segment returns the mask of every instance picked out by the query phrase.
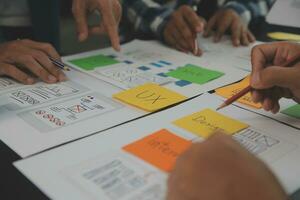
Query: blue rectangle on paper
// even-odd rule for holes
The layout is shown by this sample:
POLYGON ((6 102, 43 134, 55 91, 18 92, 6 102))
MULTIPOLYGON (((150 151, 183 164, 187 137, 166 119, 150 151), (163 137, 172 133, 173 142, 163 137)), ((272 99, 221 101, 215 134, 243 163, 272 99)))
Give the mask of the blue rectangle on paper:
POLYGON ((171 65, 172 64, 166 61, 161 60, 160 62, 159 60, 159 63, 167 65, 171 65))
POLYGON ((175 84, 176 85, 182 87, 192 84, 191 82, 183 80, 178 80, 180 81, 176 81, 175 84))
POLYGON ((143 71, 147 71, 151 69, 150 68, 145 66, 141 66, 137 68, 141 70, 143 71))
POLYGON ((127 64, 132 64, 133 62, 128 60, 124 60, 126 61, 122 61, 127 64))
POLYGON ((156 67, 159 67, 160 68, 164 66, 157 63, 149 63, 152 65, 156 67))
POLYGON ((163 77, 169 77, 164 73, 160 73, 156 75, 163 77))

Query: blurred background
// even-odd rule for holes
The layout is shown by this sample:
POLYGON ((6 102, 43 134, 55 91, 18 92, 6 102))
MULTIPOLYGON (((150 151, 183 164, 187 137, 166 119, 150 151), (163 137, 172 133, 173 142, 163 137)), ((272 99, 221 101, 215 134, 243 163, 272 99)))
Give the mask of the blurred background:
MULTIPOLYGON (((77 39, 75 24, 71 10, 72 4, 72 0, 63 0, 65 1, 60 1, 61 3, 61 16, 60 27, 61 25, 60 31, 61 53, 62 55, 66 55, 83 52, 84 51, 92 50, 106 47, 110 46, 110 43, 108 37, 104 36, 92 36, 88 38, 86 42, 79 43, 77 39)), ((96 15, 90 18, 89 19, 89 23, 95 23, 100 20, 99 16, 96 15)))

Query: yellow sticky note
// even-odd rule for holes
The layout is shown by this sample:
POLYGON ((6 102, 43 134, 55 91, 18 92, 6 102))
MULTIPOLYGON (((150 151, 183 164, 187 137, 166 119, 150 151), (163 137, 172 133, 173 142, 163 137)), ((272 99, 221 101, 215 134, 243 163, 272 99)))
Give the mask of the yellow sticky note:
POLYGON ((272 39, 279 40, 283 40, 296 41, 300 41, 300 35, 298 34, 287 33, 281 32, 274 32, 266 34, 272 39))
POLYGON ((121 101, 139 108, 148 111, 152 112, 163 108, 173 104, 177 103, 186 99, 186 97, 179 94, 161 86, 157 84, 152 83, 148 83, 125 91, 123 91, 117 94, 113 95, 113 97, 121 101))
POLYGON ((222 130, 231 135, 235 134, 235 133, 248 127, 250 126, 246 124, 231 118, 223 115, 210 109, 206 109, 201 111, 185 117, 180 119, 173 122, 175 125, 202 137, 207 138, 217 130, 222 130))
MULTIPOLYGON (((217 89, 216 89, 215 93, 225 98, 229 98, 233 96, 239 92, 243 89, 247 87, 250 83, 250 78, 249 76, 245 78, 245 79, 238 83, 230 85, 217 89)), ((250 92, 248 93, 236 101, 238 101, 238 102, 258 109, 262 108, 262 105, 259 103, 254 103, 252 100, 251 94, 250 92)))

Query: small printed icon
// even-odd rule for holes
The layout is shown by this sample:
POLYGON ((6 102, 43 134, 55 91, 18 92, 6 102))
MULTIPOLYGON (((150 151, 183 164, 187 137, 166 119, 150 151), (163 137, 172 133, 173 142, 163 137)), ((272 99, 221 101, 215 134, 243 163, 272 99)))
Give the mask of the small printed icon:
POLYGON ((92 100, 95 98, 92 96, 88 96, 86 97, 92 100))
POLYGON ((61 120, 58 118, 50 118, 49 121, 55 123, 59 122, 61 120))
POLYGON ((76 113, 80 113, 86 111, 86 109, 80 105, 75 105, 69 108, 72 112, 76 113))
POLYGON ((46 113, 47 112, 43 110, 39 110, 35 112, 37 115, 42 115, 46 113))
POLYGON ((65 122, 63 121, 59 121, 55 123, 57 126, 64 126, 65 124, 65 122))
POLYGON ((47 119, 51 119, 55 117, 51 114, 46 114, 42 116, 44 117, 43 118, 47 119))

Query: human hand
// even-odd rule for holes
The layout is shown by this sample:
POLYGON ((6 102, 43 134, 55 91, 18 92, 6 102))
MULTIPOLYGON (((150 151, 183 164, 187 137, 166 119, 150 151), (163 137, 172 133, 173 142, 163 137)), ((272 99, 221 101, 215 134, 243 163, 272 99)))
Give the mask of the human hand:
POLYGON ((204 37, 208 37, 211 36, 213 31, 215 31, 214 34, 214 40, 215 42, 219 42, 222 38, 226 31, 229 31, 231 35, 232 42, 234 46, 238 46, 242 45, 246 46, 255 41, 255 37, 253 35, 248 29, 247 25, 245 25, 240 17, 234 10, 230 9, 220 9, 208 22, 204 33, 204 37))
POLYGON ((262 102, 263 107, 266 111, 270 111, 274 113, 278 112, 280 108, 279 99, 283 97, 288 98, 293 98, 296 102, 300 103, 300 62, 293 64, 293 66, 282 66, 287 62, 296 56, 299 61, 300 55, 300 45, 295 43, 283 42, 278 42, 274 43, 266 44, 259 45, 253 48, 251 57, 252 63, 252 68, 251 85, 254 89, 252 93, 252 97, 254 102, 262 102))
POLYGON ((178 158, 174 169, 169 176, 167 200, 242 200, 286 200, 287 197, 283 189, 266 165, 241 146, 229 136, 221 133, 216 133, 204 142, 194 144, 178 158))
POLYGON ((33 74, 38 77, 42 80, 47 83, 54 83, 58 81, 62 81, 66 80, 65 74, 56 66, 50 61, 49 57, 56 59, 60 59, 60 57, 52 45, 45 43, 37 42, 25 39, 26 40, 18 40, 4 43, 0 44, 0 75, 5 75, 13 78, 24 84, 33 84, 35 81, 34 77, 30 74, 33 74), (32 73, 28 73, 29 70, 32 73), (27 73, 25 72, 27 69, 27 73))
POLYGON ((118 0, 73 0, 72 9, 73 14, 75 19, 78 35, 79 42, 86 40, 89 34, 94 34, 99 35, 105 33, 107 33, 110 39, 112 46, 115 50, 120 51, 120 41, 118 33, 118 26, 121 19, 122 12, 122 8, 118 0), (93 12, 96 10, 98 10, 102 17, 101 23, 98 26, 88 27, 87 18, 88 14, 93 12))
POLYGON ((197 34, 203 31, 205 23, 206 23, 204 19, 198 16, 194 10, 189 6, 183 5, 176 10, 172 15, 165 28, 163 32, 163 36, 166 43, 180 51, 186 52, 191 52, 195 55, 199 56, 202 54, 202 50, 198 48, 195 44, 195 40, 197 39, 197 34))

